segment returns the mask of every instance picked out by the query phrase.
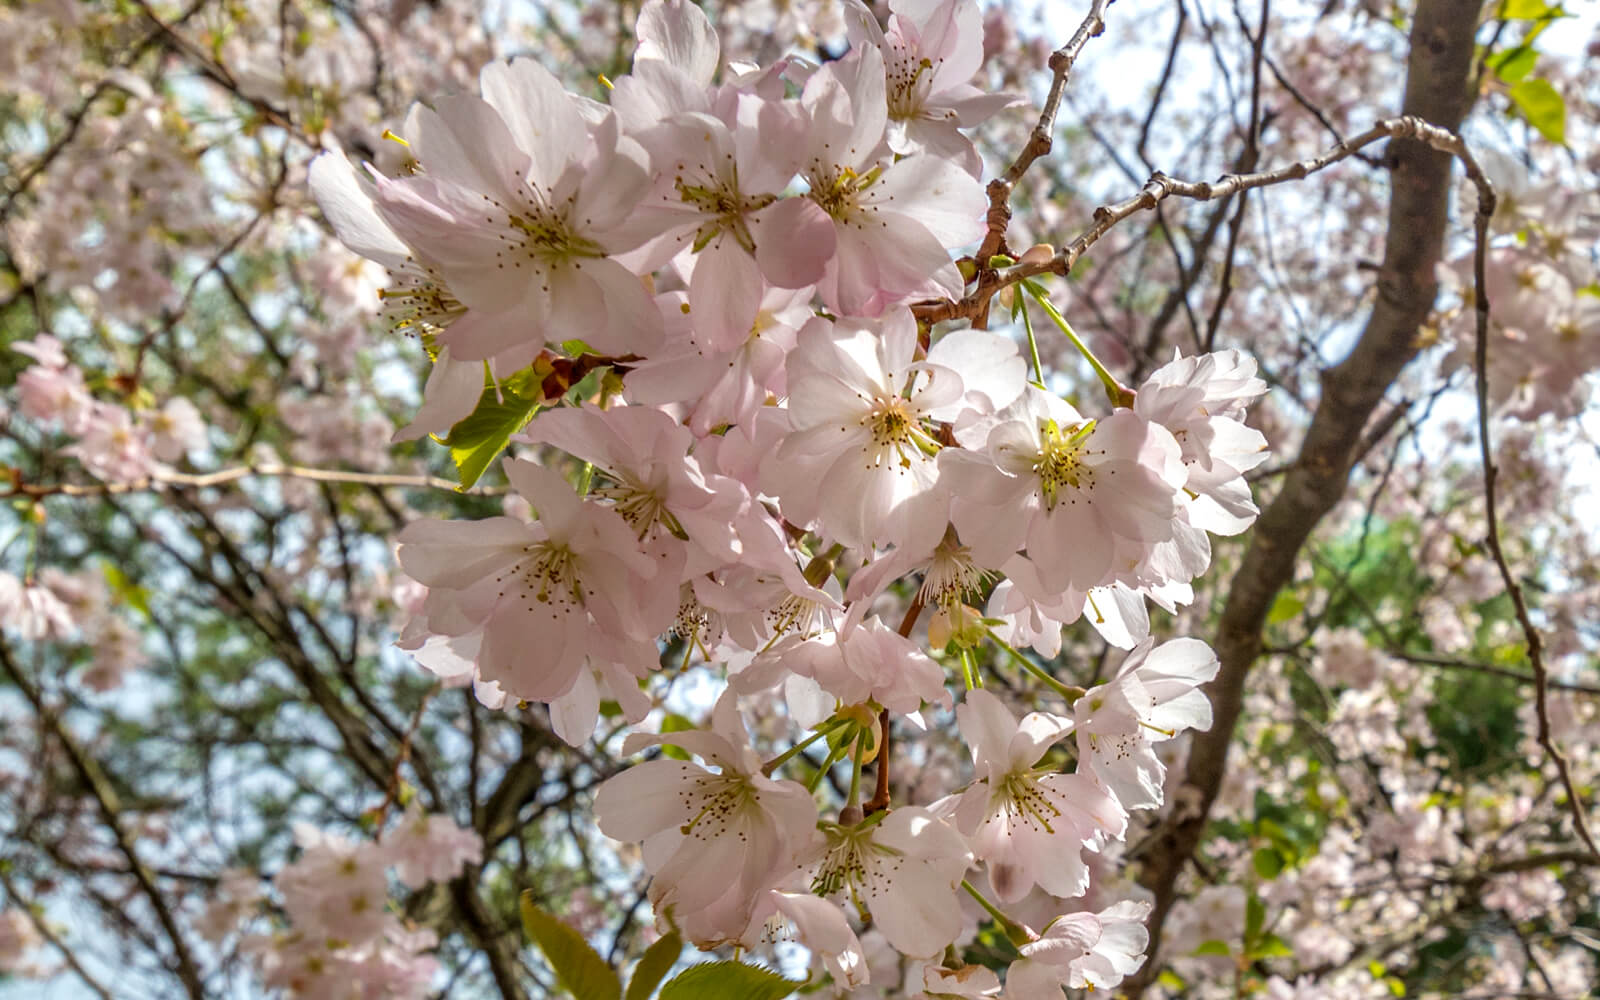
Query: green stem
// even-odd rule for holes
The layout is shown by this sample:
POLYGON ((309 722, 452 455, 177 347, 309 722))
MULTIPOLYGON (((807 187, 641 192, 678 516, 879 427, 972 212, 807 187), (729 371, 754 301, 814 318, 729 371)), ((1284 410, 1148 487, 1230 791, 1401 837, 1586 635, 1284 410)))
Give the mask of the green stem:
POLYGON ((1021 302, 1020 312, 1027 338, 1028 345, 1035 374, 1034 384, 1040 388, 1044 388, 1043 371, 1035 333, 1031 321, 1025 298, 1021 302))
POLYGON ((1045 298, 1041 289, 1031 283, 1024 286, 1068 339, 1086 359, 1099 377, 1111 402, 1114 407, 1128 407, 1132 405, 1134 393, 1118 381, 1076 333, 1055 306, 1045 298))
POLYGON ((963 879, 962 888, 978 902, 1006 934, 1009 940, 1015 945, 1020 946, 1031 941, 1033 937, 1024 926, 1008 916, 985 897, 969 880, 963 879))
POLYGON ((841 744, 830 749, 829 754, 807 784, 808 792, 814 792, 826 775, 845 752, 848 744, 841 744))
POLYGON ((870 731, 864 727, 856 738, 853 756, 852 774, 847 806, 858 806, 860 799, 860 785, 866 741, 870 731))
POLYGON ((1028 673, 1045 683, 1065 699, 1069 706, 1085 693, 1083 688, 1063 684, 989 629, 988 634, 991 639, 1028 673))
POLYGON ((762 770, 764 774, 770 777, 780 766, 826 735, 827 730, 820 730, 763 764, 762 770))

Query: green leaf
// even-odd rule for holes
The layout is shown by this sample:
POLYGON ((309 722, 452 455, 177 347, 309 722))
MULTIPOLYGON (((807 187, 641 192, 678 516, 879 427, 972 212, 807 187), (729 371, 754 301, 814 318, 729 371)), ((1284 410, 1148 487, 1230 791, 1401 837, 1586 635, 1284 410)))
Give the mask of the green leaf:
POLYGON ((681 937, 674 931, 655 942, 648 948, 635 968, 626 991, 625 1000, 648 1000, 682 952, 683 944, 681 937))
POLYGON ((121 569, 110 562, 102 563, 102 570, 108 585, 116 596, 148 619, 153 616, 148 602, 148 592, 146 588, 133 583, 121 569))
MULTIPOLYGON (((691 731, 697 728, 693 721, 678 713, 668 713, 662 720, 660 731, 663 735, 676 732, 691 731)), ((664 756, 676 760, 687 761, 691 759, 691 755, 676 745, 666 743, 661 745, 661 751, 664 756)))
POLYGON ((1253 862, 1256 873, 1264 880, 1271 880, 1277 877, 1282 871, 1284 866, 1282 857, 1276 849, 1271 847, 1263 847, 1257 849, 1253 854, 1253 862))
POLYGON ((1174 992, 1182 990, 1185 986, 1185 981, 1170 969, 1164 969, 1159 975, 1157 979, 1158 984, 1169 990, 1174 992))
POLYGON ((1260 938, 1265 922, 1265 907, 1263 902, 1257 894, 1251 892, 1247 904, 1244 939, 1247 951, 1253 950, 1255 944, 1260 938))
POLYGON ((524 929, 537 945, 555 974, 559 985, 577 1000, 621 1000, 621 984, 618 976, 577 931, 537 906, 530 890, 521 894, 520 909, 524 929))
POLYGON ((1400 998, 1406 996, 1406 988, 1402 980, 1393 976, 1389 976, 1384 981, 1390 993, 1395 997, 1400 998))
POLYGON ((1210 939, 1198 945, 1192 953, 1196 956, 1207 956, 1214 955, 1227 957, 1232 954, 1230 946, 1226 942, 1219 939, 1210 939))
POLYGON ((1500 80, 1508 84, 1514 84, 1528 75, 1537 63, 1538 51, 1532 46, 1525 42, 1517 46, 1494 53, 1485 62, 1500 80))
POLYGON ((1499 17, 1508 20, 1535 20, 1549 16, 1561 16, 1562 12, 1559 7, 1552 7, 1542 0, 1504 0, 1500 8, 1499 17))
POLYGON ((1519 81, 1510 87, 1509 96, 1523 118, 1548 140, 1559 145, 1565 145, 1565 129, 1566 107, 1563 98, 1549 82, 1541 78, 1532 78, 1519 81))
POLYGON ((790 980, 768 969, 733 961, 695 964, 668 982, 661 990, 659 1000, 778 1000, 789 995, 804 984, 790 980))
POLYGON ((511 436, 522 429, 539 409, 539 404, 492 386, 486 388, 473 412, 455 425, 442 443, 448 446, 457 469, 462 491, 474 485, 497 455, 506 448, 511 436))
POLYGON ((1288 957, 1294 954, 1293 950, 1282 938, 1275 934, 1268 934, 1256 948, 1254 954, 1254 958, 1261 959, 1279 957, 1288 957))
POLYGON ((1267 618, 1268 624, 1280 624, 1299 616, 1305 609, 1305 604, 1301 599, 1289 592, 1281 592, 1274 601, 1267 618))

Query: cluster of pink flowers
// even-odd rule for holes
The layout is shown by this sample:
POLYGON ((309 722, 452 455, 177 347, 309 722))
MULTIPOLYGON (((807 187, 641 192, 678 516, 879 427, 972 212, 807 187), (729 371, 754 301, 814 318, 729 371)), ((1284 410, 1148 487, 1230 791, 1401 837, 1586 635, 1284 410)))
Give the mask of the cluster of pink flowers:
POLYGON ((119 688, 128 674, 146 663, 140 632, 129 622, 124 609, 111 595, 103 573, 96 567, 71 573, 49 565, 25 580, 0 570, 0 628, 6 629, 25 641, 83 642, 92 650, 89 664, 78 676, 85 685, 99 692, 119 688))
POLYGON ((195 406, 185 397, 173 397, 163 407, 138 410, 94 397, 80 369, 69 361, 59 341, 46 333, 11 346, 34 361, 17 377, 17 405, 21 415, 75 439, 62 453, 75 456, 92 475, 107 482, 125 482, 143 478, 205 446, 206 426, 195 406))
MULTIPOLYGON (((1238 351, 1172 360, 1111 413, 1081 410, 1032 380, 1014 341, 997 332, 919 327, 911 303, 961 296, 966 283, 950 252, 980 239, 987 205, 968 129, 1014 101, 971 86, 984 54, 977 3, 897 4, 885 31, 860 4, 845 5, 851 52, 830 64, 722 65, 717 36, 700 8, 683 0, 652 0, 641 9, 632 74, 614 82, 609 106, 567 93, 540 64, 524 58, 484 68, 480 96, 460 95, 415 108, 400 133, 411 158, 397 177, 326 154, 311 165, 311 184, 341 240, 391 273, 383 307, 395 327, 422 335, 435 364, 412 436, 448 429, 477 407, 487 375, 503 385, 548 351, 607 354, 621 377, 595 402, 543 409, 515 440, 526 449, 503 465, 518 502, 485 521, 415 521, 400 534, 398 561, 425 590, 401 641, 428 670, 474 687, 484 704, 547 703, 555 732, 574 745, 590 740, 607 701, 634 725, 658 707, 663 639, 694 663, 725 666, 730 682, 705 729, 629 736, 624 753, 667 742, 698 759, 650 760, 608 781, 595 800, 600 830, 621 841, 642 841, 657 915, 703 946, 797 936, 843 987, 871 976, 850 911, 910 959, 937 959, 962 931, 961 892, 976 867, 1002 905, 1040 889, 1059 901, 1006 979, 1009 998, 1048 997, 1062 985, 1112 988, 1143 962, 1145 904, 1121 901, 1092 913, 1068 901, 1090 889, 1084 856, 1123 838, 1131 811, 1160 806, 1166 769, 1155 747, 1212 719, 1199 686, 1217 671, 1216 657, 1197 639, 1153 644, 1145 602, 1176 608, 1211 561, 1209 535, 1242 532, 1258 513, 1242 475, 1265 458, 1265 440, 1242 417, 1266 386, 1238 351), (880 711, 922 728, 952 703, 946 666, 960 662, 965 691, 955 717, 972 757, 971 782, 923 805, 864 808, 857 793, 862 763, 883 744, 880 711), (1056 684, 1066 712, 1017 714, 981 684, 990 645, 1056 655, 1063 627, 1084 617, 1130 655, 1111 680, 1084 693, 1056 684), (829 737, 832 762, 854 759, 850 795, 831 821, 805 784, 773 776, 799 748, 764 762, 743 723, 739 700, 775 707, 778 690, 793 723, 829 737), (882 617, 906 609, 895 583, 922 579, 902 628, 882 617), (1078 752, 1072 774, 1047 757, 1070 735, 1078 752), (911 635, 920 609, 932 609, 931 651, 911 635)), ((929 966, 926 989, 945 995, 996 995, 994 973, 929 966)))
MULTIPOLYGON (((1508 155, 1487 149, 1480 157, 1499 197, 1490 235, 1495 241, 1487 260, 1486 289, 1491 305, 1488 381, 1492 401, 1507 415, 1532 420, 1548 412, 1567 419, 1582 412, 1590 392, 1585 376, 1600 366, 1600 298, 1593 294, 1600 277, 1592 251, 1600 235, 1600 200, 1591 189, 1572 188, 1554 181, 1534 184, 1525 165, 1508 155)), ((1472 252, 1466 250, 1446 273, 1461 291, 1463 306, 1454 325, 1457 342, 1446 367, 1471 366, 1475 337, 1471 299, 1472 252)))
MULTIPOLYGON (((287 925, 269 934, 245 933, 239 947, 257 961, 264 986, 287 997, 311 1000, 386 1000, 427 996, 439 963, 425 953, 438 943, 432 931, 408 927, 389 906, 391 868, 405 887, 415 890, 459 876, 465 866, 481 862, 482 842, 476 833, 459 827, 447 817, 425 814, 413 806, 381 841, 356 842, 302 823, 294 828, 300 857, 280 870, 273 881, 287 925)), ((245 869, 225 873, 215 898, 198 923, 203 935, 219 944, 253 916, 266 896, 258 875, 245 869)))

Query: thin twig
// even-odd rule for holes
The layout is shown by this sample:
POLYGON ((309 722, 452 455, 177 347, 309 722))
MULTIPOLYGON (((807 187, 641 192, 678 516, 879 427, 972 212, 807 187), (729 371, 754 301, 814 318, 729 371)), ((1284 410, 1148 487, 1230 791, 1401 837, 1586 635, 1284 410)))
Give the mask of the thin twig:
POLYGON ((1514 608, 1515 616, 1526 638, 1528 658, 1533 670, 1534 699, 1537 722, 1537 741, 1556 767, 1564 787, 1577 834, 1597 861, 1600 853, 1589 824, 1584 801, 1577 788, 1568 762, 1553 740, 1548 709, 1549 676, 1543 656, 1542 636, 1532 621, 1521 586, 1516 579, 1503 552, 1499 529, 1496 490, 1497 468, 1493 460, 1489 423, 1488 378, 1487 370, 1489 305, 1486 288, 1486 248, 1488 227, 1497 203, 1493 189, 1464 147, 1457 154, 1479 191, 1479 206, 1474 222, 1477 237, 1474 261, 1475 354, 1478 434, 1483 472, 1488 547, 1514 608))
POLYGON ((122 823, 120 800, 105 774, 62 723, 58 715, 46 705, 42 693, 24 674, 12 657, 9 644, 0 638, 0 665, 28 702, 41 722, 49 728, 65 751, 79 777, 92 793, 104 821, 119 849, 128 862, 133 875, 172 945, 176 967, 173 971, 193 1000, 205 1000, 206 993, 197 962, 171 908, 155 880, 155 876, 139 855, 133 837, 122 823))
POLYGON ((112 993, 90 973, 82 965, 75 954, 55 933, 18 890, 7 873, 5 865, 0 864, 0 887, 4 888, 19 910, 24 913, 40 936, 60 953, 68 965, 89 990, 102 1000, 114 1000, 112 993))
POLYGON ((1042 274, 1069 275, 1082 256, 1117 224, 1143 211, 1152 211, 1170 196, 1205 202, 1227 198, 1241 192, 1302 179, 1349 158, 1367 146, 1385 139, 1414 139, 1442 152, 1466 154, 1460 139, 1449 131, 1408 115, 1381 120, 1362 133, 1329 148, 1316 156, 1257 173, 1229 173, 1213 182, 1182 181, 1157 170, 1139 192, 1123 201, 1096 208, 1093 225, 1045 261, 1016 264, 1001 271, 980 271, 978 285, 961 301, 919 302, 911 308, 921 323, 931 323, 960 318, 976 320, 986 313, 989 298, 1006 287, 1042 274))
POLYGON ((1034 162, 1051 151, 1056 118, 1071 70, 1089 40, 1104 32, 1104 15, 1112 0, 1092 0, 1090 11, 1066 43, 1050 55, 1047 64, 1053 75, 1051 85, 1037 121, 1026 144, 1004 173, 992 180, 987 187, 990 206, 987 216, 988 229, 977 255, 980 268, 986 267, 988 261, 1005 248, 1005 235, 1011 216, 1009 201, 1015 186, 1034 162))
POLYGON ((211 473, 191 474, 168 470, 156 471, 147 476, 120 482, 81 484, 31 484, 15 479, 0 497, 24 496, 36 499, 51 496, 89 497, 160 491, 171 488, 202 488, 226 485, 249 478, 289 478, 328 483, 388 487, 432 488, 462 492, 471 495, 503 495, 506 487, 481 487, 460 491, 458 483, 442 477, 338 470, 267 463, 225 468, 211 473))

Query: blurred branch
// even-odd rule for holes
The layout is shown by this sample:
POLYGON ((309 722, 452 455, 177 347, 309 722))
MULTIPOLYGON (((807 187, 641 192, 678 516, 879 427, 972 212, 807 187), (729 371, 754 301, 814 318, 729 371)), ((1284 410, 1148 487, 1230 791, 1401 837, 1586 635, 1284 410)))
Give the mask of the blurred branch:
POLYGON ((290 478, 325 483, 386 487, 441 489, 468 495, 491 496, 505 495, 507 487, 477 487, 462 491, 458 482, 434 476, 348 471, 269 463, 262 463, 225 469, 209 473, 191 474, 170 470, 160 470, 148 476, 124 482, 80 484, 32 484, 21 481, 20 470, 12 469, 12 483, 0 496, 40 498, 51 496, 91 497, 160 491, 170 488, 205 488, 225 485, 252 478, 290 478))
POLYGON ((45 919, 35 912, 35 905, 23 896, 7 872, 7 866, 0 862, 0 887, 4 888, 8 896, 26 916, 40 936, 60 953, 68 966, 90 991, 102 1000, 113 1000, 113 996, 107 988, 85 969, 75 954, 56 934, 45 919))
POLYGON ((1478 437, 1482 462, 1487 528, 1487 543, 1527 643, 1527 655, 1532 666, 1538 743, 1555 765, 1566 793, 1576 832, 1598 862, 1600 853, 1588 821, 1587 808, 1573 778, 1569 763, 1553 739, 1548 710, 1549 675, 1543 657, 1542 636, 1531 619, 1524 595, 1504 555, 1499 530, 1496 485, 1498 470, 1493 460, 1490 431, 1487 368, 1489 303, 1486 290, 1486 244, 1488 226, 1495 207, 1495 196, 1480 172, 1472 179, 1478 183, 1480 194, 1479 212, 1475 222, 1478 242, 1474 262, 1475 354, 1478 437))
POLYGON ((1300 551, 1314 529, 1342 498, 1362 434, 1394 380, 1419 351, 1417 336, 1432 309, 1448 220, 1452 161, 1461 158, 1476 181, 1482 177, 1453 130, 1463 121, 1473 96, 1468 87, 1479 4, 1444 0, 1420 0, 1413 19, 1403 113, 1313 159, 1255 175, 1225 177, 1216 184, 1190 185, 1156 174, 1138 196, 1098 211, 1096 226, 1042 267, 1009 269, 1066 273, 1083 250, 1121 218, 1153 207, 1172 194, 1209 199, 1225 193, 1308 176, 1385 137, 1393 138, 1386 157, 1392 165, 1392 190, 1384 261, 1378 272, 1376 299, 1361 335, 1345 360, 1323 372, 1321 398, 1293 467, 1258 522, 1230 584, 1214 642, 1222 668, 1205 690, 1213 705, 1214 725, 1193 735, 1182 788, 1173 797, 1177 803, 1160 830, 1139 878, 1156 898, 1150 921, 1150 959, 1125 987, 1130 996, 1141 996, 1160 972, 1161 931, 1175 898, 1178 875, 1199 845, 1224 776, 1247 675, 1262 650, 1262 631, 1276 594, 1293 579, 1300 551))
POLYGON ((65 751, 77 774, 94 797, 106 827, 112 834, 118 848, 127 860, 136 881, 171 943, 177 968, 173 970, 192 1000, 206 1000, 205 990, 198 966, 173 912, 150 870, 139 856, 132 836, 122 824, 120 804, 116 792, 99 766, 78 744, 55 713, 45 705, 41 691, 30 682, 13 659, 8 641, 0 637, 0 665, 31 706, 39 720, 50 729, 65 751))

